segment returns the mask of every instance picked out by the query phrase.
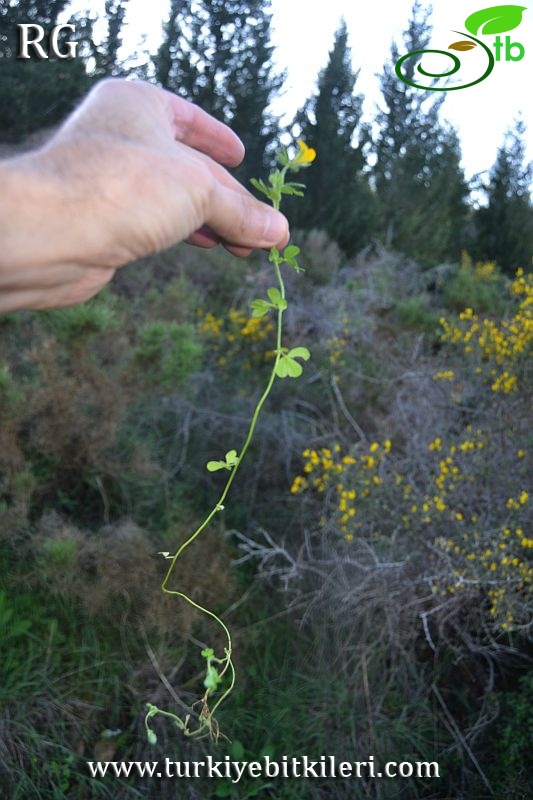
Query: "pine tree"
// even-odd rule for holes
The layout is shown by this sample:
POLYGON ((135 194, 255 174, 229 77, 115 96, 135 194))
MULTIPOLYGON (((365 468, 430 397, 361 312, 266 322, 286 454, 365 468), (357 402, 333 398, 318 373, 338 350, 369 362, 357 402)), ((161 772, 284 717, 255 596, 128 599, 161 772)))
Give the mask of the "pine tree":
POLYGON ((123 75, 127 73, 124 64, 119 63, 118 52, 122 44, 122 33, 128 0, 106 0, 105 9, 107 33, 103 43, 97 46, 91 41, 91 51, 95 64, 91 77, 95 79, 106 77, 123 75))
POLYGON ((40 60, 35 57, 25 60, 17 58, 19 32, 17 27, 18 23, 38 23, 48 31, 56 24, 59 16, 68 5, 68 0, 19 0, 0 4, 0 107, 2 111, 0 118, 0 139, 15 140, 41 128, 52 126, 65 116, 89 85, 84 60, 81 54, 72 60, 55 58, 52 54, 47 60, 40 60))
MULTIPOLYGON (((397 45, 392 43, 390 61, 385 65, 381 81, 381 87, 385 108, 378 115, 377 120, 380 127, 376 151, 375 181, 381 208, 381 230, 387 244, 428 266, 460 253, 467 211, 466 200, 468 190, 460 164, 461 154, 456 132, 440 123, 439 114, 445 96, 409 86, 397 77, 394 67, 400 55, 397 45)), ((431 35, 429 20, 431 9, 422 10, 418 0, 413 6, 411 18, 404 34, 405 53, 427 48, 431 35)), ((406 77, 412 80, 418 62, 414 57, 403 63, 406 77)))
POLYGON ((533 172, 533 164, 525 162, 525 125, 519 120, 514 130, 507 133, 503 145, 498 151, 496 160, 490 172, 489 183, 484 187, 488 201, 486 207, 482 207, 475 213, 475 223, 477 238, 475 253, 478 258, 484 260, 495 260, 502 270, 509 274, 513 274, 517 268, 531 269, 533 254, 533 207, 531 199, 530 189, 533 172))
POLYGON ((368 132, 361 122, 363 97, 353 93, 358 75, 353 71, 346 24, 343 19, 336 33, 327 65, 319 75, 316 94, 309 99, 295 118, 303 139, 317 151, 316 165, 302 178, 306 186, 305 198, 294 205, 294 225, 306 228, 323 227, 349 256, 360 249, 371 239, 374 222, 374 199, 363 170, 366 164, 364 146, 368 140, 368 132))
POLYGON ((247 158, 237 174, 242 180, 263 173, 265 166, 264 155, 271 147, 278 134, 277 121, 266 111, 274 95, 279 89, 284 77, 274 74, 272 60, 273 47, 270 43, 271 14, 267 12, 270 4, 264 0, 171 0, 169 16, 164 26, 163 41, 154 60, 156 78, 161 85, 191 100, 216 117, 230 125, 243 141, 247 151, 247 158))

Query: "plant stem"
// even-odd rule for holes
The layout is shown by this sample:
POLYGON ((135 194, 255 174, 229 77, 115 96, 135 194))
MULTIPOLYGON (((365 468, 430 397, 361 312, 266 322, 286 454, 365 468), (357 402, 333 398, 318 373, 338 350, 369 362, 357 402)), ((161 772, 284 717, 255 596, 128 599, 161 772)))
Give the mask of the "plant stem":
MULTIPOLYGON (((229 630, 223 621, 213 612, 197 603, 184 593, 177 590, 168 589, 167 584, 171 576, 177 561, 183 552, 199 535, 221 508, 232 484, 239 467, 252 439, 260 412, 271 390, 276 377, 276 369, 281 356, 282 322, 284 309, 278 307, 276 342, 276 356, 267 385, 255 408, 246 437, 238 457, 238 461, 232 469, 225 486, 217 502, 211 511, 188 539, 182 543, 172 558, 171 563, 162 584, 162 591, 181 598, 200 611, 214 619, 224 631, 227 640, 226 657, 220 661, 225 664, 220 673, 221 678, 229 667, 231 675, 230 685, 217 701, 209 713, 209 718, 202 721, 196 730, 189 732, 180 718, 168 712, 159 712, 173 717, 189 736, 196 736, 202 732, 208 727, 215 711, 232 690, 235 682, 235 672, 231 658, 232 648, 232 642, 229 630)), ((276 247, 270 250, 270 259, 273 263, 280 291, 281 297, 285 299, 285 288, 280 269, 282 260, 276 247)), ((281 191, 272 201, 273 207, 278 211, 281 200, 281 191)), ((282 173, 284 179, 288 168, 284 166, 282 173)))

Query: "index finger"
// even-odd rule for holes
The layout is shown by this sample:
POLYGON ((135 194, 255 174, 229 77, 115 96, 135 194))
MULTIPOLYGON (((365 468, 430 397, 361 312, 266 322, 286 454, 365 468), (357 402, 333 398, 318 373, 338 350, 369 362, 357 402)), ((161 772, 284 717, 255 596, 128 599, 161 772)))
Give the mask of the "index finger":
POLYGON ((237 166, 244 158, 244 145, 238 136, 225 124, 217 120, 198 106, 165 90, 172 114, 172 120, 175 139, 202 152, 221 164, 229 166, 237 166))

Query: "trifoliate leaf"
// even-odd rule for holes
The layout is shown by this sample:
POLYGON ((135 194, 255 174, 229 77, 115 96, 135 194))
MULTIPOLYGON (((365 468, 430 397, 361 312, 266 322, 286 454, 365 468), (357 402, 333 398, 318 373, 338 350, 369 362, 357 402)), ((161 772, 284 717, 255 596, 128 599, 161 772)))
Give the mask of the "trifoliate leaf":
POLYGON ((276 306, 278 306, 281 299, 281 294, 278 288, 272 287, 267 290, 267 294, 271 302, 276 306))
POLYGON ((283 256, 284 260, 298 272, 303 271, 298 264, 296 260, 296 256, 300 253, 300 248, 293 245, 289 245, 283 252, 283 256))
POLYGON ((283 257, 286 259, 292 259, 300 253, 300 248, 294 245, 288 245, 283 252, 283 257))
POLYGON ((256 318, 261 317, 268 313, 272 305, 266 301, 258 298, 259 299, 255 299, 251 302, 252 312, 252 317, 256 318))

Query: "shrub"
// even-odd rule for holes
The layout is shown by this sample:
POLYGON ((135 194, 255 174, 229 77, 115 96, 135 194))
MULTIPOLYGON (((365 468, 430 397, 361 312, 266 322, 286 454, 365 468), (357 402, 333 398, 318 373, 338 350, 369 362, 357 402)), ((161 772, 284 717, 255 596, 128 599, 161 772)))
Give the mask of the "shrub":
POLYGON ((192 372, 200 366, 203 351, 202 344, 196 333, 195 328, 189 323, 179 323, 156 321, 145 324, 138 333, 138 343, 133 352, 134 359, 143 371, 143 377, 147 382, 159 384, 166 389, 174 389, 184 384, 192 372))
POLYGON ((492 261, 474 264, 465 252, 460 267, 444 281, 443 291, 444 302, 452 311, 461 311, 467 306, 477 313, 482 312, 501 314, 504 309, 504 290, 505 280, 492 261))

